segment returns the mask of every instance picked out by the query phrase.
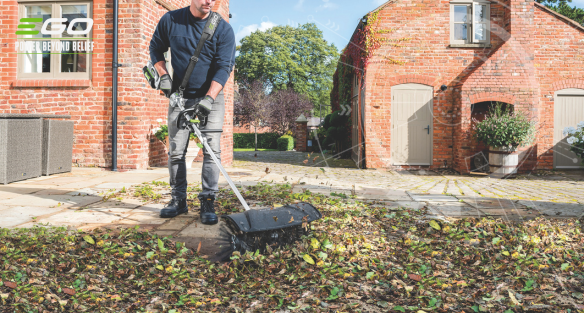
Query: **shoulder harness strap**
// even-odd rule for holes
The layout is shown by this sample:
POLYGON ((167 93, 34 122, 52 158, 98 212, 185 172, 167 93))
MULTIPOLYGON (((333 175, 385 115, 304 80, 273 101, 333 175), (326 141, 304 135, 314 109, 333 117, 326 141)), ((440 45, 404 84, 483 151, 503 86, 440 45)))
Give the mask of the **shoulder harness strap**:
POLYGON ((181 84, 179 88, 179 91, 181 95, 186 88, 188 82, 197 62, 198 62, 198 58, 203 48, 205 41, 211 39, 218 25, 222 19, 221 15, 216 12, 211 12, 208 19, 200 39, 198 43, 195 51, 193 55, 190 60, 181 84))

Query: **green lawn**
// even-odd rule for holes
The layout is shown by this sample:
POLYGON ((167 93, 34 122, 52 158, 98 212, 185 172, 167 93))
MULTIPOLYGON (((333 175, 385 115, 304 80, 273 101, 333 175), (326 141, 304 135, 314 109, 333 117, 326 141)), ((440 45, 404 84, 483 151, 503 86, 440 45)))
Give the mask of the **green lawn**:
MULTIPOLYGON (((234 148, 234 152, 244 152, 255 151, 255 149, 253 148, 234 148)), ((258 149, 258 151, 279 151, 276 149, 258 149)))

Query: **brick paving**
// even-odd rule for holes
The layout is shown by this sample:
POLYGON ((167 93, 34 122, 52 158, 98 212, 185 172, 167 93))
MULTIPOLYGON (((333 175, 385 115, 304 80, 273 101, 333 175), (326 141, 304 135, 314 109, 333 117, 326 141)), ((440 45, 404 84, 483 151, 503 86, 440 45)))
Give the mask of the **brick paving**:
POLYGON ((451 202, 443 199, 419 199, 446 216, 453 217, 464 217, 475 211, 475 216, 499 216, 514 220, 532 218, 540 214, 556 217, 580 217, 584 212, 584 171, 551 171, 542 177, 532 174, 519 175, 516 179, 497 179, 486 176, 456 175, 443 175, 434 171, 401 171, 366 169, 356 169, 350 160, 337 160, 317 154, 294 152, 275 152, 264 151, 258 152, 235 152, 234 167, 255 171, 270 170, 264 178, 278 182, 287 181, 299 183, 306 182, 302 187, 318 192, 325 186, 340 192, 363 194, 365 189, 385 200, 396 200, 396 194, 402 191, 412 198, 421 195, 443 195, 451 197, 451 202), (456 201, 457 205, 447 204, 456 201), (319 157, 313 162, 315 156, 319 157))

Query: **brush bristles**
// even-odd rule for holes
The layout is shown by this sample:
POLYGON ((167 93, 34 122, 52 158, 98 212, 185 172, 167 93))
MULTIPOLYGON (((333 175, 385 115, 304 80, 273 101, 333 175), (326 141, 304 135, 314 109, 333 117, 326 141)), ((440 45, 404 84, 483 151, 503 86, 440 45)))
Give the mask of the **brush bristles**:
POLYGON ((221 251, 216 254, 215 260, 222 261, 228 261, 234 251, 238 251, 243 254, 247 251, 254 252, 258 251, 263 254, 287 245, 292 244, 301 238, 301 236, 308 234, 308 227, 304 228, 299 225, 290 227, 267 231, 253 232, 242 232, 230 222, 226 221, 226 227, 221 227, 222 247, 221 251))

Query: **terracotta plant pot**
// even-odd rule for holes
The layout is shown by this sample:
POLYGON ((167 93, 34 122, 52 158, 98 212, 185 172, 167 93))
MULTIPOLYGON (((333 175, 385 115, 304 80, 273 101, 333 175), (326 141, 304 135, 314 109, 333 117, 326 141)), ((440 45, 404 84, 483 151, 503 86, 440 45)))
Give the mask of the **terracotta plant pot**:
POLYGON ((166 150, 169 151, 169 137, 167 136, 164 141, 163 141, 166 147, 166 150))

